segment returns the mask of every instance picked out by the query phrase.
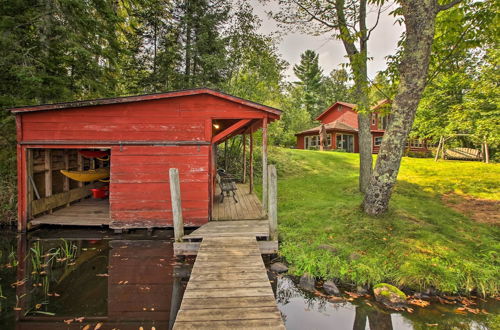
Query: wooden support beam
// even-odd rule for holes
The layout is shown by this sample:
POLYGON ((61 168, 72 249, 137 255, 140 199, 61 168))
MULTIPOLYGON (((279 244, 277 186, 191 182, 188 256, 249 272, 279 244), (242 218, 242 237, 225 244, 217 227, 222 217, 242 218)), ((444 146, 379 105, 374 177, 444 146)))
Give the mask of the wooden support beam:
POLYGON ((177 168, 170 168, 169 172, 170 182, 171 200, 173 217, 174 229, 174 237, 176 242, 181 242, 184 235, 184 227, 182 215, 182 210, 180 189, 179 172, 177 168))
POLYGON ((268 187, 267 158, 267 144, 268 140, 267 127, 268 121, 267 117, 264 116, 262 126, 262 194, 263 210, 266 214, 268 210, 268 187))
POLYGON ((489 152, 488 145, 485 141, 484 143, 485 157, 485 163, 489 163, 489 152))
MULTIPOLYGON (((64 166, 65 170, 69 170, 69 151, 70 150, 67 149, 63 150, 63 158, 64 166)), ((70 184, 69 177, 65 176, 63 178, 63 190, 64 192, 68 192, 70 189, 70 184)), ((70 206, 70 203, 67 203, 66 206, 70 206)))
MULTIPOLYGON (((173 246, 174 252, 174 256, 196 256, 200 247, 201 242, 174 242, 173 246)), ((257 243, 261 254, 265 255, 266 254, 274 254, 278 253, 278 241, 272 241, 259 240, 257 243)))
POLYGON ((268 206, 269 228, 269 240, 273 241, 278 240, 278 231, 277 208, 277 176, 276 169, 274 165, 268 165, 268 176, 269 180, 268 181, 269 195, 268 199, 269 203, 268 206))
POLYGON ((249 144, 250 142, 249 151, 249 192, 250 194, 253 193, 254 179, 253 157, 253 130, 251 130, 250 133, 250 139, 249 144))
MULTIPOLYGON (((51 149, 45 149, 44 154, 44 162, 45 176, 44 181, 45 187, 45 197, 48 197, 52 195, 52 153, 51 149)), ((52 209, 48 209, 49 213, 52 213, 52 209)))
POLYGON ((32 209, 31 205, 34 198, 33 194, 34 192, 33 177, 33 149, 27 147, 26 152, 26 171, 27 193, 26 197, 27 207, 27 219, 30 220, 32 219, 32 209))
POLYGON ((212 143, 215 144, 220 142, 227 137, 238 130, 246 125, 251 122, 251 119, 242 119, 237 122, 224 130, 215 135, 212 139, 212 143))
POLYGON ((246 183, 247 166, 246 157, 246 134, 244 134, 242 135, 243 153, 242 159, 243 163, 243 168, 242 183, 246 183))
MULTIPOLYGON (((83 171, 84 167, 84 163, 82 154, 80 154, 77 150, 77 170, 79 171, 83 171)), ((78 187, 83 187, 83 182, 78 181, 78 187)))

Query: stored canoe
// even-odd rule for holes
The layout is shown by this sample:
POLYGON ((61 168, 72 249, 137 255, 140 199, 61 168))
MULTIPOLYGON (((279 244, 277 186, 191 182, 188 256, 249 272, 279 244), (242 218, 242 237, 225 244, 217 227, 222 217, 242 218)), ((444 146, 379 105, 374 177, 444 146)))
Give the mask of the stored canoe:
POLYGON ((87 158, 105 158, 105 157, 109 156, 109 151, 103 151, 85 150, 79 150, 78 152, 82 155, 87 158))
POLYGON ((61 173, 66 176, 74 180, 81 182, 89 182, 98 180, 103 179, 109 177, 110 173, 109 168, 99 168, 99 169, 83 171, 74 171, 60 170, 61 173))

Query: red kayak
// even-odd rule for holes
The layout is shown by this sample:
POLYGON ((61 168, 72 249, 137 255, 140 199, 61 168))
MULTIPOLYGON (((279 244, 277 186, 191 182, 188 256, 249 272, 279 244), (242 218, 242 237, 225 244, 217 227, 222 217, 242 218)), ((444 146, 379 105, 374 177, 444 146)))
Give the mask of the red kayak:
POLYGON ((99 151, 83 150, 79 150, 79 153, 85 157, 88 158, 104 158, 108 156, 109 155, 109 151, 99 151))

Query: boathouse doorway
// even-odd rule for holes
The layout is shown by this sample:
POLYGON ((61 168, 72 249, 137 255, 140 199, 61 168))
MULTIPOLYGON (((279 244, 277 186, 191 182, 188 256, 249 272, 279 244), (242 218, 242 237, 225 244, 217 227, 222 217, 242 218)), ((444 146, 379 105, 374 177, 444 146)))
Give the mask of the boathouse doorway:
POLYGON ((105 226, 110 224, 109 199, 109 172, 111 160, 110 149, 102 148, 97 149, 81 148, 28 148, 26 160, 26 178, 27 192, 26 199, 28 207, 28 228, 43 225, 88 226, 105 226))

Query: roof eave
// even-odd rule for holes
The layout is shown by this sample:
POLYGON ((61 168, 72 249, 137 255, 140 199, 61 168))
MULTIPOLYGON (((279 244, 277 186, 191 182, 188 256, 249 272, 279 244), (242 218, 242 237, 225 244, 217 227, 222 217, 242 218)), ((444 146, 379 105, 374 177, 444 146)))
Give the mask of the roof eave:
POLYGON ((282 112, 281 110, 244 99, 218 91, 207 88, 198 88, 196 89, 192 89, 175 91, 163 93, 150 94, 130 96, 110 98, 105 98, 89 100, 70 102, 48 104, 33 106, 26 106, 10 108, 8 110, 15 114, 39 111, 58 110, 104 105, 120 104, 162 99, 195 95, 206 94, 219 97, 263 111, 273 114, 279 117, 281 116, 282 112))

